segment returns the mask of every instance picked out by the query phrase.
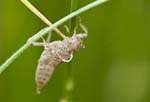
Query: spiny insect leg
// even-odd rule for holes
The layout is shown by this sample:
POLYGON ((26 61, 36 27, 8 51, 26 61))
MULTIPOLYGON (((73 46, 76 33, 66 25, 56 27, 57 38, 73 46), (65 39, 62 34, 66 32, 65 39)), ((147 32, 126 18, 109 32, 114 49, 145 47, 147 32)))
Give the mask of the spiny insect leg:
POLYGON ((70 33, 70 30, 68 26, 66 25, 63 26, 68 34, 70 33))
POLYGON ((44 46, 50 43, 37 42, 32 42, 32 44, 31 42, 32 46, 44 46))
POLYGON ((43 37, 40 38, 44 41, 42 42, 35 42, 31 40, 33 39, 29 39, 27 42, 27 43, 32 45, 33 46, 44 46, 45 49, 47 49, 47 45, 50 43, 47 43, 43 37))
POLYGON ((41 36, 42 41, 43 39, 44 48, 47 49, 46 43, 45 39, 41 36))
POLYGON ((78 27, 77 25, 74 29, 73 34, 74 36, 76 33, 76 31, 78 27))
POLYGON ((81 21, 81 17, 78 17, 79 21, 79 26, 81 30, 83 30, 84 33, 78 34, 77 33, 77 37, 82 38, 86 38, 88 34, 88 30, 87 29, 81 21))
POLYGON ((46 40, 47 43, 50 42, 52 34, 50 30, 49 32, 46 40))
POLYGON ((83 25, 82 20, 80 16, 78 17, 79 21, 79 27, 83 30, 85 34, 88 34, 88 31, 84 24, 83 25))
POLYGON ((81 29, 83 30, 85 34, 88 34, 88 31, 86 27, 81 23, 79 24, 81 29))

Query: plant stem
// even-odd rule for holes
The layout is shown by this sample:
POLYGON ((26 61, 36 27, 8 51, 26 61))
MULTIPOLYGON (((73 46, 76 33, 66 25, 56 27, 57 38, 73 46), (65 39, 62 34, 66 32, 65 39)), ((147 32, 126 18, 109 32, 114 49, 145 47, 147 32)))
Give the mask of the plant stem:
MULTIPOLYGON (((74 30, 77 24, 76 21, 77 16, 76 18, 76 16, 72 18, 69 23, 70 33, 71 36, 74 32, 74 30)), ((70 13, 71 13, 77 9, 78 1, 79 0, 71 0, 71 2, 70 13)))
POLYGON ((0 66, 0 74, 14 61, 16 59, 28 48, 29 48, 30 45, 28 44, 23 45, 20 49, 19 49, 9 58, 0 66))
MULTIPOLYGON (((29 39, 28 41, 30 42, 31 41, 36 41, 42 37, 40 36, 42 36, 46 35, 49 31, 53 31, 52 30, 68 20, 74 17, 75 16, 76 16, 88 10, 101 4, 109 0, 100 0, 98 1, 94 1, 94 2, 87 5, 79 9, 64 17, 52 25, 53 26, 47 27, 45 28, 34 35, 30 38, 29 39)), ((26 43, 19 49, 10 57, 0 66, 0 75, 15 59, 18 58, 28 47, 29 49, 30 44, 31 43, 26 43)))
MULTIPOLYGON (((74 83, 73 74, 72 61, 67 64, 68 65, 66 69, 65 70, 66 76, 65 74, 64 89, 64 97, 63 95, 65 102, 71 102, 72 98, 72 93, 74 89, 74 83)), ((70 20, 69 25, 69 29, 70 33, 69 36, 71 36, 74 32, 74 30, 76 26, 76 18, 78 17, 75 16, 70 20)), ((71 13, 77 9, 78 0, 71 0, 70 13, 71 13)))

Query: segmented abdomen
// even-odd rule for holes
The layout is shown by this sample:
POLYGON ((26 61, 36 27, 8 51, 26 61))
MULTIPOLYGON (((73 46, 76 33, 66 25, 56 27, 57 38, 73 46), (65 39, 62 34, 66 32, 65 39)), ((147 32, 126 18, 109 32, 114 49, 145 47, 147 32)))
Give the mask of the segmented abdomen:
POLYGON ((51 77, 55 68, 55 64, 60 63, 60 62, 57 56, 50 51, 48 50, 50 49, 46 49, 46 51, 45 49, 41 55, 40 60, 39 58, 38 65, 36 71, 35 79, 37 86, 37 92, 39 93, 40 91, 46 84, 51 77))
POLYGON ((37 89, 37 93, 40 93, 41 89, 45 86, 48 81, 53 73, 54 69, 54 66, 49 66, 51 65, 47 66, 49 65, 43 65, 43 64, 39 62, 38 67, 36 72, 36 76, 35 79, 36 77, 35 81, 36 79, 37 89))

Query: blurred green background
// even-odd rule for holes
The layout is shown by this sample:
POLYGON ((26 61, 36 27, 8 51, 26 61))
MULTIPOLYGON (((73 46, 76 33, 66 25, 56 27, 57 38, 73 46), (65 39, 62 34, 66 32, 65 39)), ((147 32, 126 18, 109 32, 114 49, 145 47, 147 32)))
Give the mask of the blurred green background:
MULTIPOLYGON (((75 88, 73 94, 73 102, 150 102, 150 80, 149 76, 150 60, 150 0, 112 0, 84 13, 81 15, 82 21, 88 29, 89 34, 88 38, 84 39, 85 48, 76 53, 74 59, 72 63, 74 80, 75 80, 75 88)), ((65 69, 68 65, 65 63, 58 65, 51 79, 48 84, 42 91, 41 95, 37 95, 36 92, 34 77, 37 61, 43 48, 37 47, 31 47, 27 50, 12 64, 0 75, 0 102, 58 102, 62 95, 63 90, 64 74, 65 69)), ((0 3, 0 62, 1 64, 22 45, 26 42, 27 38, 28 38, 46 26, 43 22, 32 13, 18 0, 1 0, 0 3)), ((70 0, 30 0, 30 2, 36 6, 45 16, 53 22, 55 22, 69 13, 70 9, 70 0)), ((94 0, 79 0, 78 7, 81 7, 93 1, 94 0)), ((53 40, 61 39, 57 34, 53 34, 53 40)), ((59 28, 65 32, 64 27, 59 28)))

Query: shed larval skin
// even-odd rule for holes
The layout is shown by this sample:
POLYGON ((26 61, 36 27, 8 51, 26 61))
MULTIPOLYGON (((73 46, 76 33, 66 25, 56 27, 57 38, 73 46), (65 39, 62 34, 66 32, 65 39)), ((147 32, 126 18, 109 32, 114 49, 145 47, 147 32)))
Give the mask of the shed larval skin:
POLYGON ((62 41, 55 41, 50 43, 46 43, 46 47, 44 51, 42 53, 38 61, 37 70, 36 69, 35 79, 37 87, 37 92, 40 93, 41 89, 45 86, 51 77, 55 69, 56 65, 60 64, 62 62, 67 62, 68 60, 68 62, 73 58, 71 58, 74 51, 76 51, 83 47, 83 44, 81 38, 83 38, 87 37, 87 34, 76 34, 71 37, 67 37, 62 41))

